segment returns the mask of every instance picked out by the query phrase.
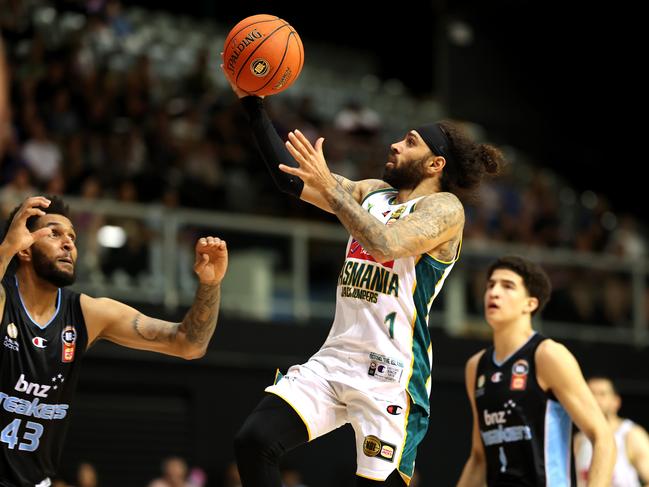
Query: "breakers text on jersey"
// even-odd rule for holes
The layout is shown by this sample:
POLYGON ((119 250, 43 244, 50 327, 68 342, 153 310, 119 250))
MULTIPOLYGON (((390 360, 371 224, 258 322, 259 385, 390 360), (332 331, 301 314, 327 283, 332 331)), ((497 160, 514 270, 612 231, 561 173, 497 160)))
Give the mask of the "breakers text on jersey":
POLYGON ((373 303, 377 303, 378 294, 381 293, 398 297, 399 283, 399 276, 390 269, 380 265, 368 262, 362 263, 346 260, 340 273, 338 282, 341 287, 341 297, 351 297, 366 300, 373 303))
POLYGON ((36 396, 32 401, 27 400, 0 392, 0 406, 7 412, 40 419, 53 420, 59 420, 66 417, 69 404, 51 404, 41 403, 41 399, 47 397, 52 387, 51 385, 43 385, 26 381, 24 374, 21 374, 14 388, 16 391, 36 396))

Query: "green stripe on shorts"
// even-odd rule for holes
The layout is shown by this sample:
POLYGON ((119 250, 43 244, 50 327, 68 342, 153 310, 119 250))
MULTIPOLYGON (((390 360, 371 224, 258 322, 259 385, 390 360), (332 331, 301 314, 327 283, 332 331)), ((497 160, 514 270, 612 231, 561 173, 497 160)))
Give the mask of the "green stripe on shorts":
POLYGON ((401 457, 398 468, 400 472, 409 478, 413 477, 417 448, 423 439, 427 431, 429 420, 427 412, 421 407, 411 402, 411 408, 408 417, 406 428, 406 436, 401 457))

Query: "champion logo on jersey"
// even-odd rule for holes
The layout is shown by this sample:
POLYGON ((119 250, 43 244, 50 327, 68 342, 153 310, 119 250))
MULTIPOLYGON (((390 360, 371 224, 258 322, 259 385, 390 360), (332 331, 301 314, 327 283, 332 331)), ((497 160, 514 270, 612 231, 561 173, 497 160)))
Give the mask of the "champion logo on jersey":
POLYGON ((499 383, 502 379, 502 372, 495 372, 491 377, 491 382, 494 383, 499 383))
POLYGON ((35 347, 40 348, 46 348, 46 344, 47 340, 41 337, 36 336, 32 338, 32 342, 35 347))
MULTIPOLYGON (((362 246, 356 239, 352 239, 347 256, 347 258, 351 258, 368 261, 377 262, 362 246)), ((378 264, 391 269, 394 267, 394 261, 390 261, 388 262, 380 263, 378 264)))
POLYGON ((403 409, 401 406, 395 405, 389 405, 386 410, 387 410, 388 413, 392 415, 400 415, 403 409))

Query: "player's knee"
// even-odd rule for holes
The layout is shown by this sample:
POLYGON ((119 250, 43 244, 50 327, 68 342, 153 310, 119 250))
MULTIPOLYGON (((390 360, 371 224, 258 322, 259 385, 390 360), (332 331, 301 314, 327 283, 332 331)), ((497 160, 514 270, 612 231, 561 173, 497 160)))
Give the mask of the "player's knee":
POLYGON ((246 457, 251 455, 256 456, 262 456, 269 460, 273 460, 280 457, 281 453, 277 447, 277 442, 268 434, 264 425, 254 421, 246 421, 236 435, 234 441, 235 452, 238 458, 246 457))

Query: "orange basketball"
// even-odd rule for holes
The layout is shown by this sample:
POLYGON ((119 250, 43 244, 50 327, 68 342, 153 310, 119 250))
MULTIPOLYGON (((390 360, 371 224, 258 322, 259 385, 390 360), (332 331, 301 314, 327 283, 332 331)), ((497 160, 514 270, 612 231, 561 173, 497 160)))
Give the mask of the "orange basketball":
POLYGON ((248 17, 238 23, 229 33, 226 39, 223 51, 223 63, 226 74, 238 88, 248 93, 260 96, 276 94, 288 88, 298 77, 303 66, 304 58, 303 46, 299 36, 289 23, 275 16, 263 14, 248 17))

